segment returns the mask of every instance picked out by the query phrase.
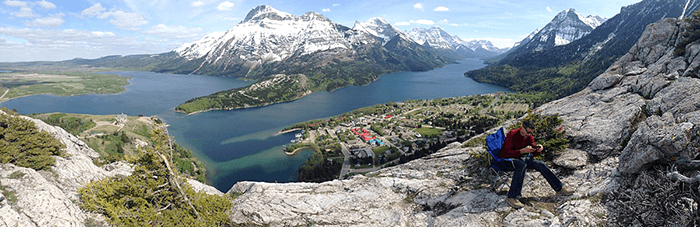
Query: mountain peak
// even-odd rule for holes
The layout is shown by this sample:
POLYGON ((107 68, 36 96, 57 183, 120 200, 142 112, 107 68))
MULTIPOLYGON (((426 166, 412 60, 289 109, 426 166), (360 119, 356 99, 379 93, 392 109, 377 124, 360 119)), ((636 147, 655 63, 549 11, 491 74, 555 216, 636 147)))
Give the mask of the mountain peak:
POLYGON ((608 19, 597 16, 589 16, 585 17, 578 13, 575 9, 571 8, 560 12, 544 27, 535 31, 516 45, 525 47, 526 51, 532 51, 537 52, 557 46, 565 45, 579 39, 593 31, 597 27, 608 19))
POLYGON ((384 19, 380 17, 372 17, 374 18, 370 18, 367 22, 373 22, 377 24, 380 24, 389 25, 390 23, 384 19))
POLYGON ((422 45, 426 45, 443 51, 456 52, 458 58, 471 57, 477 57, 494 56, 503 52, 503 50, 494 47, 491 42, 484 40, 475 40, 467 41, 463 40, 457 36, 453 36, 438 26, 427 28, 414 27, 412 30, 406 32, 411 39, 422 45))
POLYGON ((564 10, 555 16, 555 17, 552 21, 552 22, 573 21, 580 21, 588 25, 593 28, 597 27, 608 19, 604 18, 603 18, 599 16, 595 15, 584 16, 577 12, 574 8, 569 8, 571 9, 564 10))
POLYGON ((357 30, 366 32, 374 36, 382 39, 384 44, 385 44, 390 40, 398 35, 401 35, 402 32, 396 28, 384 19, 380 17, 373 17, 366 21, 362 22, 356 21, 353 27, 353 30, 357 30))
POLYGON ((292 16, 291 14, 280 11, 273 7, 268 5, 259 5, 251 10, 247 15, 243 22, 246 22, 255 19, 265 19, 263 18, 278 19, 276 20, 287 18, 291 18, 292 16))

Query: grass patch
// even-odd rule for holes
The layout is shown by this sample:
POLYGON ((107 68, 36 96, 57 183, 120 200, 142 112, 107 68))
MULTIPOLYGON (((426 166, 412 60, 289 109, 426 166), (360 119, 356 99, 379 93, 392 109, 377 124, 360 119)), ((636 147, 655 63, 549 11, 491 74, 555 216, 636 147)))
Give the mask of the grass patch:
POLYGON ((10 190, 1 185, 0 186, 0 190, 7 200, 10 205, 12 204, 16 204, 17 200, 17 198, 15 192, 12 190, 10 190))
POLYGON ((388 146, 379 146, 381 147, 377 147, 372 149, 375 155, 374 157, 378 157, 383 154, 385 154, 383 153, 391 148, 388 146))
POLYGON ((19 171, 15 171, 9 175, 8 178, 13 179, 18 179, 23 177, 24 175, 25 177, 25 173, 19 171))
POLYGON ((462 145, 463 148, 470 147, 481 147, 485 146, 485 140, 486 136, 478 136, 480 137, 475 137, 469 140, 462 145))
POLYGON ((413 130, 421 134, 421 136, 426 137, 435 137, 439 136, 442 132, 442 130, 434 128, 421 127, 423 128, 418 128, 413 130))
POLYGON ((12 73, 0 75, 0 85, 7 87, 11 89, 3 99, 5 100, 25 96, 41 94, 51 94, 61 96, 66 96, 88 94, 102 94, 117 93, 125 91, 124 86, 128 84, 128 78, 110 74, 100 74, 84 72, 74 72, 70 73, 12 73))

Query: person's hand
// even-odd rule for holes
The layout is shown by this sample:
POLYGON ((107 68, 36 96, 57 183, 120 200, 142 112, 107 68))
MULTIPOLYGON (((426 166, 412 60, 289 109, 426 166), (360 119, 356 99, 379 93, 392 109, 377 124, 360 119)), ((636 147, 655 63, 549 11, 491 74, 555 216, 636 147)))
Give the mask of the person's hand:
POLYGON ((535 147, 537 147, 536 150, 536 152, 542 152, 543 148, 543 145, 539 144, 535 147))
POLYGON ((522 154, 531 153, 535 151, 535 150, 532 146, 528 146, 526 147, 522 149, 521 148, 521 152, 522 154))

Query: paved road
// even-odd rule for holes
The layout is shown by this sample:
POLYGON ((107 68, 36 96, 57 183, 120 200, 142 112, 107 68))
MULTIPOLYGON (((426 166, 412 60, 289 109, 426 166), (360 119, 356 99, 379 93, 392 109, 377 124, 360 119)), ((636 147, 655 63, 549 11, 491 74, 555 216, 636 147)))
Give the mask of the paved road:
POLYGON ((344 143, 340 142, 342 152, 344 156, 344 161, 339 177, 339 179, 343 179, 343 177, 351 172, 350 165, 351 167, 350 160, 351 155, 349 150, 344 143))
POLYGON ((3 97, 4 98, 5 95, 9 92, 9 88, 7 88, 7 89, 1 97, 0 95, 0 101, 3 97))

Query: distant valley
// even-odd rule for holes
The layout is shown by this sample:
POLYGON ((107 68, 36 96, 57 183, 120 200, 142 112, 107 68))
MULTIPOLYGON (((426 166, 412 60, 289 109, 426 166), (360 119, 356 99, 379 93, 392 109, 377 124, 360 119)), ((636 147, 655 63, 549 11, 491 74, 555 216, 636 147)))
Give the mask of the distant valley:
MULTIPOLYGON (((381 18, 373 18, 365 22, 356 22, 352 28, 335 23, 313 11, 300 16, 283 12, 267 5, 262 5, 251 10, 242 22, 225 32, 213 33, 196 42, 185 44, 171 52, 151 55, 109 56, 97 59, 76 59, 60 62, 44 62, 9 64, 0 64, 0 68, 32 65, 97 67, 182 74, 195 74, 236 77, 261 83, 275 79, 277 75, 303 75, 306 81, 303 91, 289 87, 289 83, 269 88, 265 95, 278 95, 282 97, 273 99, 255 96, 222 96, 212 99, 215 94, 191 100, 177 109, 189 113, 215 109, 229 109, 251 107, 294 100, 314 91, 330 91, 350 85, 367 85, 386 73, 404 71, 426 71, 452 63, 459 59, 493 57, 508 50, 495 48, 489 41, 465 41, 448 34, 438 27, 402 32, 381 18), (197 100, 198 105, 191 105, 197 100)), ((219 92, 232 94, 242 89, 219 92)), ((265 87, 266 83, 250 86, 265 87)))
POLYGON ((465 73, 465 75, 481 82, 497 84, 521 92, 534 92, 546 97, 551 100, 569 95, 579 91, 589 84, 594 78, 602 73, 615 61, 630 50, 640 37, 646 26, 665 18, 675 18, 690 17, 692 13, 700 9, 700 1, 694 0, 657 0, 655 1, 643 1, 622 8, 619 14, 607 20, 593 29, 588 28, 589 33, 564 45, 556 45, 557 41, 566 34, 572 35, 577 33, 564 33, 572 27, 587 27, 593 17, 584 17, 570 10, 561 13, 542 29, 535 32, 521 42, 509 52, 492 61, 491 66, 465 73))

